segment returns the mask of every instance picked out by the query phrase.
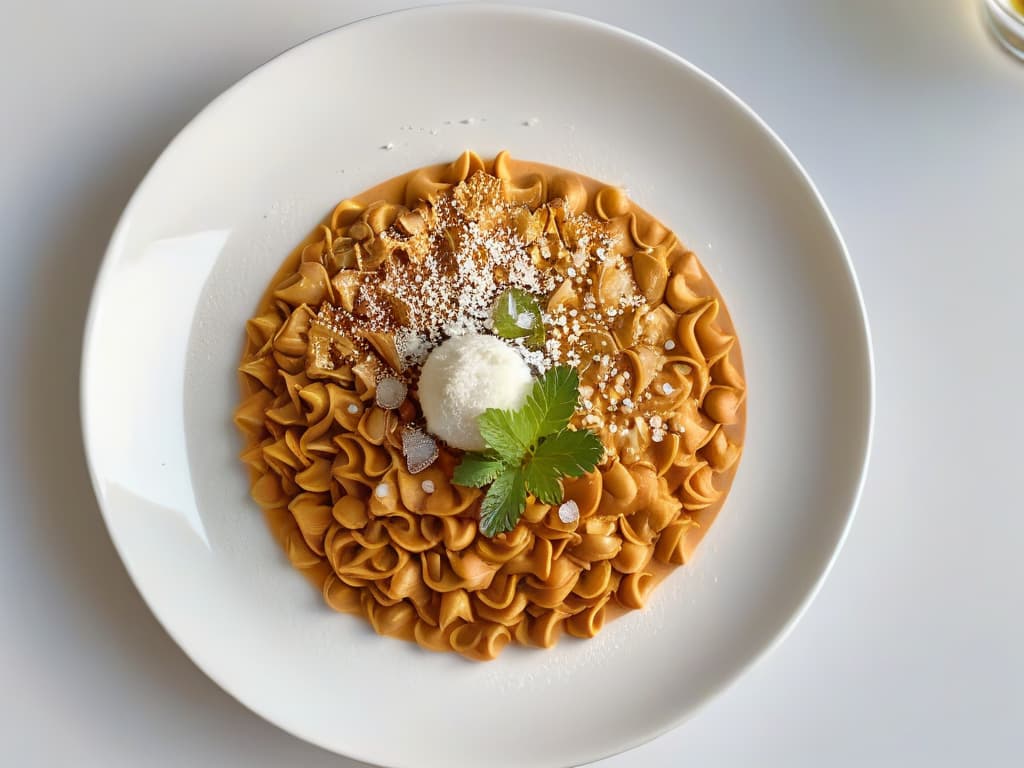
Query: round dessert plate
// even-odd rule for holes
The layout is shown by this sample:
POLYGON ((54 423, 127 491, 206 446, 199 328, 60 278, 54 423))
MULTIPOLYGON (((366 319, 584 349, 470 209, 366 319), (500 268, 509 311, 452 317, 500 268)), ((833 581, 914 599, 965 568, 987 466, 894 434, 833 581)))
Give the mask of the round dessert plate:
POLYGON ((705 73, 648 41, 593 21, 541 10, 455 5, 384 15, 323 34, 277 57, 219 96, 174 139, 142 182, 120 220, 98 278, 85 334, 82 377, 83 430, 94 486, 116 548, 152 611, 198 666, 242 703, 285 730, 330 750, 384 766, 566 766, 584 763, 639 744, 677 725, 787 633, 822 582, 850 524, 865 470, 872 419, 872 363, 863 306, 848 256, 825 205, 791 153, 757 116, 705 73), (592 641, 566 637, 551 651, 509 647, 496 662, 476 663, 373 634, 365 620, 332 612, 279 550, 247 492, 247 476, 237 457, 242 444, 231 423, 245 323, 282 259, 339 200, 412 168, 455 158, 467 148, 489 157, 506 148, 516 157, 552 164, 620 185, 696 251, 726 298, 742 347, 749 389, 746 450, 731 495, 693 561, 672 573, 654 592, 647 607, 613 621, 592 641))

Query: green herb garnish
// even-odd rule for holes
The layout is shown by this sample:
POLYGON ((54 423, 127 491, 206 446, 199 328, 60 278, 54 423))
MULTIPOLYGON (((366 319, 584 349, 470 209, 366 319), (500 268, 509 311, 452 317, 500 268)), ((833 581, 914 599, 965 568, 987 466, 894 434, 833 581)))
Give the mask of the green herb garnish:
POLYGON ((496 300, 492 315, 495 333, 499 336, 506 339, 524 338, 529 347, 538 348, 544 344, 546 336, 542 317, 538 302, 531 294, 517 288, 508 288, 496 300))
POLYGON ((454 472, 453 481, 461 486, 480 487, 490 485, 481 505, 480 528, 485 535, 492 536, 514 529, 524 511, 528 492, 544 504, 559 504, 563 499, 562 478, 579 476, 594 469, 603 455, 604 448, 596 434, 589 430, 574 430, 568 427, 579 397, 579 376, 571 366, 555 366, 536 381, 524 405, 516 410, 487 409, 479 418, 480 431, 489 448, 483 453, 466 453, 454 472))

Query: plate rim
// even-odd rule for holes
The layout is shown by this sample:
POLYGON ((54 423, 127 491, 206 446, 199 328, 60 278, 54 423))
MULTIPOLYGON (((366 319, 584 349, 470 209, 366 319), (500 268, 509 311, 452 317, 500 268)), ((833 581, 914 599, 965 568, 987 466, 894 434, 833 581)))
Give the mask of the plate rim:
POLYGON ((464 14, 512 14, 531 18, 540 23, 555 19, 622 37, 672 61, 724 97, 756 125, 795 170, 797 181, 803 184, 822 213, 841 255, 845 278, 853 292, 859 322, 855 330, 863 334, 864 406, 863 444, 856 483, 846 506, 845 519, 823 568, 799 599, 798 605, 768 642, 714 685, 703 698, 675 712, 661 724, 640 732, 613 751, 584 755, 579 765, 618 755, 649 742, 681 726, 737 682, 776 649, 787 638, 817 596, 833 568, 848 537, 863 496, 874 438, 877 402, 875 357, 865 299, 846 243, 832 213, 809 174, 792 151, 764 119, 729 88, 678 53, 636 33, 587 16, 554 9, 489 2, 456 2, 431 4, 382 12, 327 29, 293 44, 254 67, 206 103, 174 135, 144 173, 121 212, 106 247, 90 293, 88 310, 83 328, 79 376, 79 423, 91 486, 109 537, 132 583, 155 619, 195 667, 239 704, 268 723, 294 737, 335 754, 374 765, 389 765, 357 750, 341 752, 312 733, 304 733, 299 725, 285 724, 263 711, 263 707, 241 700, 216 671, 200 663, 190 647, 163 616, 140 585, 119 540, 105 504, 91 450, 88 429, 88 392, 86 372, 90 365, 90 350, 99 311, 100 300, 113 268, 114 254, 119 251, 136 209, 160 167, 176 147, 215 107, 246 85, 260 71, 318 39, 396 15, 464 14))

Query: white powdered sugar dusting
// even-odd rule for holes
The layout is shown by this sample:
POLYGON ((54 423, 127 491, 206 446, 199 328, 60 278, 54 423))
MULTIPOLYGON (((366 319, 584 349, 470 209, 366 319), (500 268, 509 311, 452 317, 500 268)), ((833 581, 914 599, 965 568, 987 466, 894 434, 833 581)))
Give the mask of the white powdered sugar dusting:
MULTIPOLYGON (((522 204, 509 201, 504 181, 480 172, 458 186, 407 214, 412 227, 403 224, 403 216, 387 229, 359 244, 368 254, 390 254, 359 282, 351 311, 325 303, 316 321, 343 336, 354 339, 366 355, 374 352, 359 336, 362 331, 391 334, 400 371, 415 374, 431 350, 447 338, 468 334, 492 332, 494 304, 500 294, 512 286, 535 296, 549 296, 565 278, 555 267, 560 253, 545 235, 525 236, 520 218, 538 215, 522 204)), ((611 256, 617 238, 602 233, 600 225, 584 215, 576 216, 553 202, 560 219, 581 233, 571 248, 562 243, 573 263, 582 264, 592 257, 601 261, 611 256)), ((562 340, 551 337, 540 351, 532 349, 520 340, 509 340, 536 373, 542 373, 556 363, 580 364, 580 355, 562 340)), ((514 314, 514 323, 524 330, 532 330, 537 318, 526 312, 514 314)))
POLYGON ((399 328, 395 335, 396 350, 403 370, 414 367, 421 366, 429 353, 431 346, 428 340, 407 328, 399 328))

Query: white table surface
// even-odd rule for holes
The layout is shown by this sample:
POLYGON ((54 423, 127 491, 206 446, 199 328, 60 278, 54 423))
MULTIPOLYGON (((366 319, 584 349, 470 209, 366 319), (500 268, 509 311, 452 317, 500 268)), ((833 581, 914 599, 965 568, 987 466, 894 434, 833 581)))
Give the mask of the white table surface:
MULTIPOLYGON (((604 768, 676 766, 1024 765, 1024 504, 1019 484, 1024 472, 1024 361, 1024 66, 1002 52, 983 29, 977 0, 801 0, 656 2, 551 2, 620 25, 675 50, 722 81, 762 115, 795 152, 817 183, 846 238, 861 280, 872 326, 878 374, 877 440, 859 515, 836 566, 811 609, 783 645, 684 726, 644 747, 599 763, 604 768)), ((137 182, 168 140, 208 101, 254 66, 317 32, 410 2, 187 0, 172 2, 42 0, 6 3, 0 28, 0 203, 2 448, 0 481, 0 763, 12 766, 357 766, 295 739, 247 711, 200 673, 160 628, 129 581, 108 538, 88 483, 80 442, 77 398, 80 337, 91 283, 115 220, 137 182)))

